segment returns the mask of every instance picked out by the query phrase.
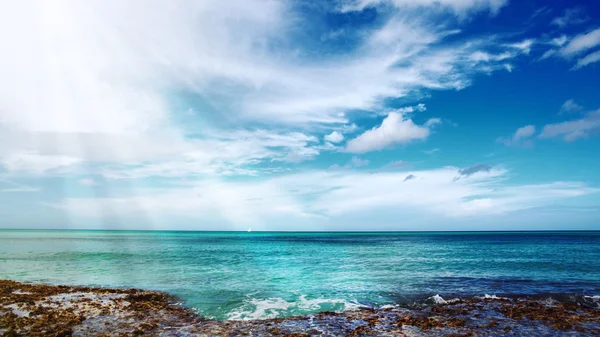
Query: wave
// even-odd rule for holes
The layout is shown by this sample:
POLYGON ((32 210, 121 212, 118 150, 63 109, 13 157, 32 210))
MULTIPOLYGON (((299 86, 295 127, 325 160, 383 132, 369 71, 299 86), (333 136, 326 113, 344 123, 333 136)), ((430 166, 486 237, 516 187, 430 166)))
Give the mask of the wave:
POLYGON ((498 297, 497 295, 493 294, 494 295, 484 294, 484 296, 475 296, 475 298, 480 299, 509 299, 506 297, 498 297))
POLYGON ((438 294, 435 295, 430 297, 427 299, 430 300, 434 303, 437 304, 444 304, 449 303, 438 294))
POLYGON ((600 308, 600 296, 585 296, 573 294, 554 294, 520 295, 508 295, 507 297, 487 294, 480 296, 475 295, 467 296, 444 298, 438 294, 427 297, 422 297, 422 300, 409 303, 398 303, 378 305, 366 305, 353 301, 349 301, 342 299, 334 299, 322 298, 308 299, 306 295, 301 295, 296 301, 290 301, 277 297, 263 299, 253 298, 245 300, 243 304, 235 308, 225 315, 227 320, 256 320, 308 315, 326 311, 342 312, 368 308, 375 309, 393 309, 397 308, 414 309, 423 308, 432 305, 449 304, 469 299, 486 300, 531 300, 543 302, 548 301, 563 303, 569 302, 594 308, 600 308))
MULTIPOLYGON (((455 302, 460 301, 460 299, 456 297, 456 298, 449 299, 447 300, 442 297, 438 294, 435 295, 430 297, 429 297, 423 302, 426 304, 446 304, 455 302)), ((488 296, 487 294, 484 296, 488 296)))
POLYGON ((245 320, 266 319, 309 314, 326 311, 333 311, 340 312, 359 309, 368 307, 357 302, 340 299, 328 299, 324 298, 308 299, 306 295, 302 295, 295 301, 288 301, 282 298, 252 299, 247 300, 240 306, 232 310, 226 315, 228 320, 245 320))

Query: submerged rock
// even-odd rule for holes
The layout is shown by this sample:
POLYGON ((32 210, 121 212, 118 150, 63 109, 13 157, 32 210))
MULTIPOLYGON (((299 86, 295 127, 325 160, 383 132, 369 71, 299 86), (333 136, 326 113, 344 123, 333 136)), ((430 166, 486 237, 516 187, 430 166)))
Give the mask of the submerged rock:
POLYGON ((443 301, 436 297, 436 303, 419 309, 410 309, 393 306, 371 309, 364 308, 345 312, 324 312, 313 315, 260 320, 222 321, 203 319, 190 310, 176 303, 176 299, 164 293, 134 289, 114 289, 24 284, 12 281, 0 281, 0 336, 226 336, 447 336, 600 336, 600 309, 591 305, 586 300, 562 302, 525 298, 508 298, 486 297, 463 300, 443 301))

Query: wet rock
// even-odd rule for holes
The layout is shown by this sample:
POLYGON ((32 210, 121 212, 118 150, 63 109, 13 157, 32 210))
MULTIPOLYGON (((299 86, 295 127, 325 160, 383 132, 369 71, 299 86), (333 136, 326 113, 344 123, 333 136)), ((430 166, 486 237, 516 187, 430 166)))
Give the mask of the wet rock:
POLYGON ((36 285, 0 280, 0 335, 5 336, 176 336, 286 336, 293 337, 320 336, 433 336, 462 337, 483 335, 488 336, 504 336, 508 334, 516 336, 600 336, 600 309, 587 305, 584 301, 563 303, 542 301, 530 298, 473 298, 435 304, 419 308, 405 308, 361 309, 344 312, 322 312, 315 315, 261 320, 239 321, 215 321, 199 317, 192 311, 177 304, 177 299, 163 293, 133 289, 121 289, 36 285))

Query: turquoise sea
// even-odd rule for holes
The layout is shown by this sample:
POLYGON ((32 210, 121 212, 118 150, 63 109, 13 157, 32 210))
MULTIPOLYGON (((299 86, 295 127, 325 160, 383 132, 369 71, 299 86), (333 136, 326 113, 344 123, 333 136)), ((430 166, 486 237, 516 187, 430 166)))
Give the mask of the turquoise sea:
POLYGON ((218 319, 243 319, 290 316, 328 310, 346 310, 361 306, 380 306, 399 303, 408 304, 424 300, 437 294, 448 297, 520 294, 574 293, 589 296, 600 296, 600 232, 428 232, 374 233, 198 232, 88 231, 44 231, 0 230, 0 278, 20 281, 62 284, 144 288, 169 292, 181 298, 185 304, 205 316, 218 319))

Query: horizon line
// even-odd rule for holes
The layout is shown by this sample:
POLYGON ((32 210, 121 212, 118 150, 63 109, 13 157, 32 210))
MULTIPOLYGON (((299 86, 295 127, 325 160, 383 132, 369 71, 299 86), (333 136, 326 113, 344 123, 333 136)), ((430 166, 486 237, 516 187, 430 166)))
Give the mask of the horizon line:
POLYGON ((600 229, 544 229, 522 230, 353 230, 349 231, 331 230, 314 231, 314 230, 307 231, 301 230, 253 230, 249 232, 245 230, 203 230, 171 229, 104 229, 60 228, 0 228, 0 231, 95 231, 118 232, 177 232, 234 233, 323 233, 443 233, 447 232, 458 233, 489 233, 493 232, 516 233, 554 232, 600 232, 600 229))

